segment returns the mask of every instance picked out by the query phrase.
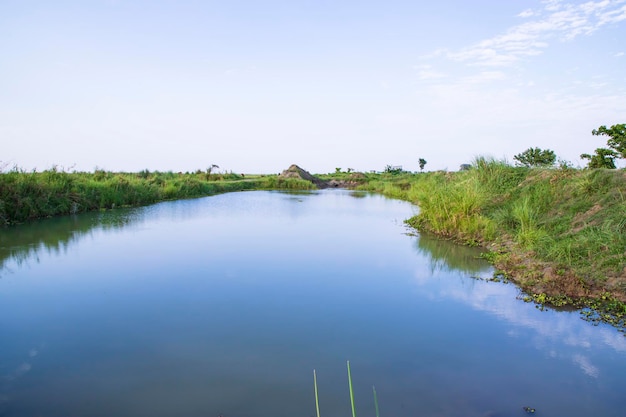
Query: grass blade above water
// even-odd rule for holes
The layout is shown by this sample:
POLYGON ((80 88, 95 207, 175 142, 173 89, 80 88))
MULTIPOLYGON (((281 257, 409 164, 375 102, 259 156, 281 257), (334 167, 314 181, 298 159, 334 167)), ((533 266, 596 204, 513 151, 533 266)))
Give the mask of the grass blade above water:
POLYGON ((379 412, 378 402, 377 399, 377 395, 376 391, 375 386, 372 387, 373 389, 374 403, 375 407, 376 417, 380 417, 379 412))
POLYGON ((317 417, 320 417, 319 405, 318 394, 318 389, 317 385, 316 372, 314 368, 313 372, 314 378, 314 387, 315 397, 316 409, 317 417))
POLYGON ((351 375, 350 367, 350 363, 348 360, 347 363, 348 376, 349 386, 350 396, 352 411, 352 417, 356 417, 354 401, 353 389, 351 375))

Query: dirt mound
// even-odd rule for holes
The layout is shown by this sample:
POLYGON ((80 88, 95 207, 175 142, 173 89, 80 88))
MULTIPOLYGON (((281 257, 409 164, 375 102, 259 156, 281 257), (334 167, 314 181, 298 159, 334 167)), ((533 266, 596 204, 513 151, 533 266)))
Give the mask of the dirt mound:
POLYGON ((328 182, 328 186, 332 188, 344 188, 353 189, 366 182, 367 182, 367 178, 364 173, 358 172, 353 172, 346 178, 338 180, 337 179, 333 179, 328 182))
POLYGON ((289 168, 284 171, 278 176, 284 178, 296 178, 301 179, 312 182, 314 184, 319 188, 325 188, 329 185, 326 182, 314 176, 307 171, 294 164, 292 164, 289 168))

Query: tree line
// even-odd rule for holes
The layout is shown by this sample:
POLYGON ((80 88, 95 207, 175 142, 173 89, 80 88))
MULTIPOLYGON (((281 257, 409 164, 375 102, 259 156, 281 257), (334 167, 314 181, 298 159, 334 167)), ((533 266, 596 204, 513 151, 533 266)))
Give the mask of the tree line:
MULTIPOLYGON (((604 125, 591 131, 593 136, 607 136, 607 147, 596 148, 593 154, 582 153, 580 158, 588 160, 587 168, 601 168, 616 169, 615 160, 619 158, 626 158, 626 124, 617 124, 608 128, 604 125)), ((556 162, 557 157, 554 151, 548 149, 544 150, 537 147, 530 148, 521 153, 514 156, 517 166, 534 167, 548 167, 553 166, 556 162)), ((567 165, 564 161, 561 163, 567 165)))

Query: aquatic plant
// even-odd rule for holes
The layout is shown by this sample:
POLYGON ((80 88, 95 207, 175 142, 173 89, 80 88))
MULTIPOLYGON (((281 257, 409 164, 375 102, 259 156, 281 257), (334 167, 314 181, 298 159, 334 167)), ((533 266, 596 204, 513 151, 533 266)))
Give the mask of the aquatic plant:
POLYGON ((315 395, 316 411, 317 417, 320 417, 319 403, 318 392, 317 381, 316 372, 317 371, 313 370, 314 380, 314 391, 315 395))
POLYGON ((352 382, 350 366, 350 362, 348 360, 347 362, 347 368, 348 376, 349 388, 350 396, 352 411, 352 417, 356 417, 354 400, 354 396, 352 382))
MULTIPOLYGON (((349 390, 352 414, 352 417, 356 417, 356 412, 355 408, 354 395, 352 380, 351 374, 350 361, 347 361, 347 370, 349 390)), ((316 372, 314 368, 313 372, 314 380, 314 391, 317 417, 320 417, 319 405, 318 390, 316 372)), ((380 417, 376 390, 374 386, 372 386, 373 392, 375 409, 376 417, 380 417)))
POLYGON ((376 386, 372 386, 373 392, 374 401, 376 417, 380 417, 378 403, 377 395, 375 387, 376 386))

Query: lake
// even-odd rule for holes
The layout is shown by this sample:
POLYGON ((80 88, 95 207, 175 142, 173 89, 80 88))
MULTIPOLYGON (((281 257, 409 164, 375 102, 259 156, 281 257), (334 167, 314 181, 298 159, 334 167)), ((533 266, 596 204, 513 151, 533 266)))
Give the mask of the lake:
POLYGON ((106 416, 307 417, 316 415, 312 370, 317 373, 321 417, 351 416, 346 364, 350 360, 357 416, 375 416, 372 386, 376 387, 380 416, 486 417, 527 415, 522 407, 533 407, 539 417, 626 416, 626 338, 612 327, 582 321, 579 313, 542 310, 519 299, 515 285, 480 280, 492 276, 492 268, 478 257, 481 252, 423 235, 413 236, 402 222, 418 210, 408 203, 344 190, 328 190, 306 193, 244 192, 45 220, 0 230, 0 416, 106 416))

